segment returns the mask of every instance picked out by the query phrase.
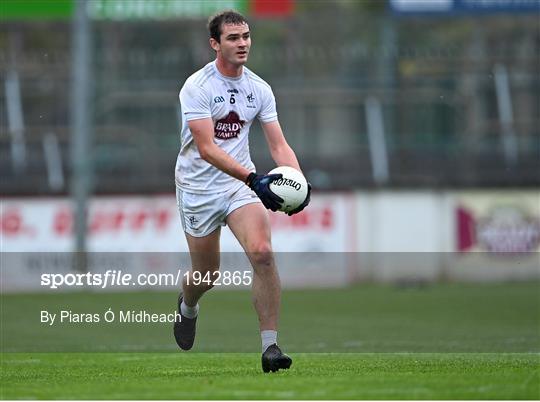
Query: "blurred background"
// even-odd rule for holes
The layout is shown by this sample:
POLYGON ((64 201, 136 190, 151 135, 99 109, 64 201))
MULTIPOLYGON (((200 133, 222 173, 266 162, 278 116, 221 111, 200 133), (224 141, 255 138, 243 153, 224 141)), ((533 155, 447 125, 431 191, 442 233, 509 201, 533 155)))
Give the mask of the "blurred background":
MULTIPOLYGON (((186 78, 213 58, 205 26, 208 15, 224 8, 235 8, 249 16, 254 42, 248 66, 270 83, 276 95, 280 122, 306 173, 318 190, 337 190, 374 187, 427 188, 534 187, 540 185, 540 46, 539 5, 537 1, 492 1, 438 0, 421 2, 412 0, 312 1, 292 0, 272 1, 90 0, 86 2, 88 21, 84 73, 76 71, 77 45, 74 38, 81 26, 72 22, 76 17, 76 0, 7 0, 3 2, 0 35, 0 55, 3 86, 0 130, 3 195, 33 195, 66 194, 73 173, 74 119, 74 85, 86 86, 87 159, 92 193, 173 193, 173 171, 179 144, 179 115, 178 92, 186 78)), ((253 158, 260 171, 273 167, 259 125, 254 125, 250 138, 253 158)))
MULTIPOLYGON (((2 251, 187 251, 178 220, 174 195, 174 168, 179 145, 179 91, 186 78, 215 57, 208 44, 207 16, 227 8, 237 9, 249 18, 253 41, 249 67, 273 85, 281 124, 315 190, 312 204, 305 212, 291 218, 271 213, 274 246, 277 251, 331 252, 456 252, 523 253, 531 262, 527 276, 539 277, 540 232, 540 0, 366 0, 350 1, 258 0, 4 0, 1 5, 0 52, 2 78, 0 135, 2 251)), ((274 168, 260 126, 254 123, 250 135, 252 157, 260 172, 274 168)), ((441 257, 424 262, 436 278, 448 277, 448 263, 441 257)), ((224 232, 223 251, 241 251, 232 234, 224 232)))

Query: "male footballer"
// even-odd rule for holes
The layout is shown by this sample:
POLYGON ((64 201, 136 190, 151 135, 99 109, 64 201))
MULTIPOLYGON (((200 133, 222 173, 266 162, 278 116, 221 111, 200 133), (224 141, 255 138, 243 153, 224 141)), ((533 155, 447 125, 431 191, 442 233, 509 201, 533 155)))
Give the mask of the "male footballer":
MULTIPOLYGON (((278 166, 288 166, 301 170, 294 152, 287 143, 278 120, 274 95, 269 85, 245 66, 251 46, 250 30, 246 18, 233 10, 222 12, 210 18, 208 24, 210 45, 216 53, 216 59, 189 77, 184 84, 179 95, 182 113, 181 146, 176 165, 175 176, 178 208, 190 252, 192 271, 185 278, 178 302, 181 321, 175 322, 174 333, 177 344, 184 350, 190 350, 194 343, 199 306, 198 301, 204 293, 213 287, 213 282, 192 281, 194 271, 213 276, 220 268, 220 227, 227 224, 245 251, 253 268, 252 294, 254 307, 258 316, 262 345, 262 370, 266 372, 289 368, 293 361, 277 346, 277 335, 281 288, 272 250, 268 209, 276 212, 284 201, 269 189, 269 184, 282 175, 258 175, 250 156, 248 138, 249 130, 256 117, 260 121, 273 159, 278 166)), ((309 204, 311 189, 308 185, 308 195, 304 203, 289 214, 298 213, 309 204)))

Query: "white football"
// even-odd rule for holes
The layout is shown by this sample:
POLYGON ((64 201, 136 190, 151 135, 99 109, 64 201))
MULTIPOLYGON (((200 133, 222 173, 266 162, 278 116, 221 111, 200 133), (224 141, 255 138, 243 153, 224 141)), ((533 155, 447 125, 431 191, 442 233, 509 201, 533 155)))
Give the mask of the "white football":
POLYGON ((282 174, 282 178, 274 181, 269 186, 270 190, 284 200, 282 206, 279 210, 286 213, 295 209, 305 201, 308 191, 307 181, 301 172, 291 167, 285 166, 280 166, 270 171, 268 174, 282 174))

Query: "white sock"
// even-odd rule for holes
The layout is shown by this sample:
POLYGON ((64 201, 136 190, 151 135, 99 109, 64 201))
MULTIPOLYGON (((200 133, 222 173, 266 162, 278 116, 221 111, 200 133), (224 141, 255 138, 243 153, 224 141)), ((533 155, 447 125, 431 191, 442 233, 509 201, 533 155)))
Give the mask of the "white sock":
POLYGON ((277 331, 273 330, 261 330, 262 349, 263 354, 270 345, 274 344, 277 344, 277 331))
POLYGON ((199 307, 198 303, 193 307, 186 305, 184 300, 183 300, 180 307, 181 313, 181 314, 187 318, 192 319, 196 317, 197 317, 199 311, 199 307))

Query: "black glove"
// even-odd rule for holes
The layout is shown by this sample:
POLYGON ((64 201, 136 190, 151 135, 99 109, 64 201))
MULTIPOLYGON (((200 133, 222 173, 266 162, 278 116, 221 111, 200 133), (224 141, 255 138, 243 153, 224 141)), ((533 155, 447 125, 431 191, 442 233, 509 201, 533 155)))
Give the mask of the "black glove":
POLYGON ((258 175, 252 171, 247 178, 246 183, 257 195, 260 199, 265 207, 275 212, 279 209, 284 200, 270 190, 269 185, 275 180, 282 178, 282 174, 258 175))
POLYGON ((311 185, 308 181, 307 186, 308 184, 308 189, 306 198, 304 202, 294 210, 287 213, 290 217, 291 216, 302 211, 309 203, 310 201, 311 189, 311 185))

